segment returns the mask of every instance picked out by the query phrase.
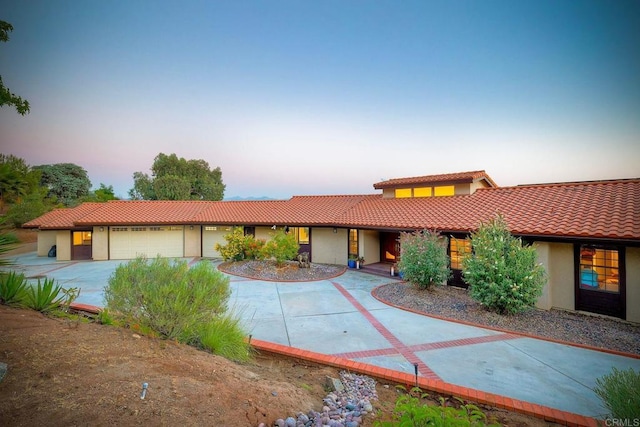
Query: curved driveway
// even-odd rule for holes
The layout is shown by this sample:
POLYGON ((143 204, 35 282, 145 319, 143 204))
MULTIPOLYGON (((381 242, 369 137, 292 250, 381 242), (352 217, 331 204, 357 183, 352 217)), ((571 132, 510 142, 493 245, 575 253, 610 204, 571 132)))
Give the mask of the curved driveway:
MULTIPOLYGON (((251 338, 361 362, 413 375, 417 368, 419 375, 457 385, 589 417, 602 418, 605 410, 593 390, 597 378, 609 373, 613 367, 640 370, 640 358, 628 357, 440 320, 391 307, 372 297, 371 290, 394 279, 348 270, 334 279, 311 282, 270 282, 230 276, 232 295, 230 305, 242 318, 251 338)), ((99 306, 103 305, 102 292, 116 266, 125 261, 103 261, 59 262, 30 253, 15 257, 16 269, 31 277, 46 276, 54 279, 64 287, 79 287, 82 291, 77 302, 99 306)))

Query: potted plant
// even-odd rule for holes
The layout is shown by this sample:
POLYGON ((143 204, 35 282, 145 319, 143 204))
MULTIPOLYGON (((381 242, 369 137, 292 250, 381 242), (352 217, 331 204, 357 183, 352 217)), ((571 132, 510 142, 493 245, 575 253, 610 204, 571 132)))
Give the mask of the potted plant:
POLYGON ((353 255, 349 255, 348 262, 348 267, 351 268, 356 268, 356 266, 357 256, 352 254, 353 255))
POLYGON ((363 266, 365 261, 364 257, 357 257, 356 260, 356 268, 359 269, 363 266))

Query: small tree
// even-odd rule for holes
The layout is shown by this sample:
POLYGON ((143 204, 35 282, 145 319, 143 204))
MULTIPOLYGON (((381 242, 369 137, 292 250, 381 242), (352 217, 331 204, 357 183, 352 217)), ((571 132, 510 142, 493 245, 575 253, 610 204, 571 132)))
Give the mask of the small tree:
POLYGON ((448 280, 451 275, 451 271, 449 267, 449 262, 446 250, 448 241, 446 237, 440 235, 434 231, 424 230, 411 233, 401 233, 401 254, 398 269, 402 272, 405 279, 423 289, 427 289, 431 287, 435 284, 440 284, 448 280))
POLYGON ((463 258, 463 277, 469 285, 469 293, 472 298, 501 314, 521 312, 535 304, 546 281, 546 273, 542 265, 537 263, 537 255, 535 247, 524 245, 521 240, 512 236, 503 217, 499 215, 488 223, 481 223, 477 231, 471 234, 472 253, 463 258))
POLYGON ((278 266, 282 266, 287 260, 291 260, 295 258, 299 251, 299 245, 296 239, 295 235, 285 233, 284 230, 277 230, 269 241, 267 241, 262 249, 263 258, 267 259, 274 258, 278 266))

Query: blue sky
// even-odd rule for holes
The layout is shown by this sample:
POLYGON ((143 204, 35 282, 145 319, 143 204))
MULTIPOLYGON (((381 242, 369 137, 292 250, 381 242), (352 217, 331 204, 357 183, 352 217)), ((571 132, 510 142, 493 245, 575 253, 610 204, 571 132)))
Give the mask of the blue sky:
POLYGON ((7 106, 0 109, 1 153, 17 155, 31 165, 71 162, 86 169, 95 188, 101 183, 113 186, 118 196, 126 197, 136 171, 148 172, 158 152, 207 161, 211 167, 221 167, 227 196, 284 198, 304 194, 375 194, 372 184, 383 179, 484 169, 501 186, 531 183, 640 177, 640 1, 539 0, 395 1, 248 1, 0 0, 0 18, 15 26, 9 42, 0 44, 0 73, 6 86, 31 102, 31 113, 23 117, 7 106))

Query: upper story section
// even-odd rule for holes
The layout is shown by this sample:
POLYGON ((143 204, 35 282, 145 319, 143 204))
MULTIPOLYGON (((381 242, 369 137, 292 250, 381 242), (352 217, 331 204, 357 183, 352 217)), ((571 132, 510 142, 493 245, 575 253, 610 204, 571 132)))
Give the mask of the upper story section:
POLYGON ((488 176, 484 170, 476 171, 405 178, 392 179, 379 182, 374 184, 374 189, 383 189, 383 198, 414 198, 447 196, 466 195, 473 194, 477 189, 484 188, 494 188, 499 186, 488 176))

